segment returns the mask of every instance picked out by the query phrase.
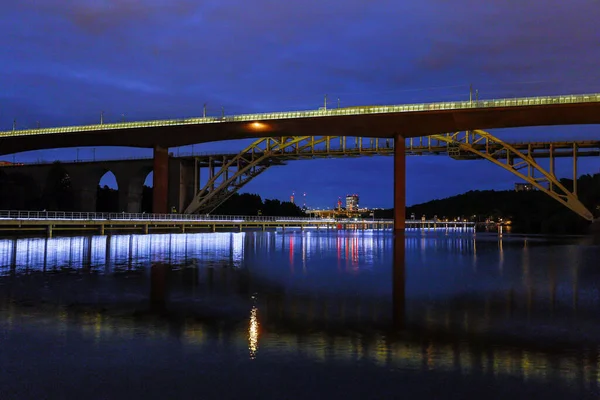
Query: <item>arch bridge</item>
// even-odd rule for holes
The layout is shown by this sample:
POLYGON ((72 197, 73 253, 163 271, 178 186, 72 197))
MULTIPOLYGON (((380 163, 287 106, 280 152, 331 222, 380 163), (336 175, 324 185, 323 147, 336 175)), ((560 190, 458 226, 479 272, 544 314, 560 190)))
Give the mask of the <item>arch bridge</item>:
MULTIPOLYGON (((394 140, 377 138, 327 136, 323 137, 303 136, 304 137, 260 138, 238 154, 191 154, 169 158, 169 168, 168 202, 171 206, 189 213, 210 213, 247 183, 272 166, 284 165, 289 161, 305 159, 374 156, 393 156, 395 151, 394 140), (208 170, 202 186, 200 177, 202 169, 208 170)), ((578 198, 576 180, 578 157, 600 156, 600 141, 567 141, 520 143, 506 143, 486 132, 477 130, 467 132, 406 139, 404 145, 406 156, 434 155, 450 157, 457 160, 488 160, 512 173, 588 220, 593 220, 593 215, 578 198), (557 158, 570 158, 573 166, 573 188, 565 187, 555 173, 554 165, 557 158), (543 158, 549 159, 545 168, 539 161, 543 158)), ((154 166, 152 158, 95 161, 85 160, 61 163, 60 166, 69 177, 77 195, 76 208, 82 211, 96 211, 96 191, 101 177, 110 170, 115 176, 119 190, 119 210, 132 213, 139 212, 142 198, 142 187, 147 176, 154 166)), ((42 190, 47 183, 50 169, 54 164, 41 163, 28 165, 5 166, 4 173, 24 174, 31 177, 42 190)))
MULTIPOLYGON (((435 135, 438 139, 454 146, 458 158, 463 151, 490 160, 527 180, 585 218, 592 220, 593 216, 577 199, 576 190, 569 191, 553 175, 553 161, 549 171, 544 171, 531 155, 522 153, 506 144, 501 144, 506 155, 506 162, 501 161, 501 157, 486 149, 477 153, 472 145, 477 143, 502 142, 481 130, 497 128, 583 124, 600 124, 600 94, 571 95, 460 101, 395 105, 376 105, 328 109, 327 105, 317 110, 280 112, 211 117, 147 121, 105 123, 102 116, 99 124, 19 130, 0 132, 0 155, 33 150, 67 147, 96 146, 124 146, 154 148, 153 169, 153 211, 164 214, 168 210, 169 172, 168 148, 212 141, 252 138, 260 138, 268 143, 266 150, 260 157, 267 158, 271 147, 288 147, 287 142, 296 140, 290 138, 327 137, 355 136, 393 139, 396 143, 394 150, 394 204, 396 229, 404 230, 405 188, 405 138, 435 135), (459 134, 446 133, 468 131, 463 140, 459 134), (527 175, 521 170, 526 167, 528 171, 527 175), (533 171, 537 171, 541 176, 534 176, 533 171)), ((207 188, 200 188, 185 212, 198 212, 215 194, 209 195, 207 188)), ((254 163, 254 159, 239 159, 241 170, 254 163)), ((214 187, 215 177, 211 177, 210 189, 214 187)))

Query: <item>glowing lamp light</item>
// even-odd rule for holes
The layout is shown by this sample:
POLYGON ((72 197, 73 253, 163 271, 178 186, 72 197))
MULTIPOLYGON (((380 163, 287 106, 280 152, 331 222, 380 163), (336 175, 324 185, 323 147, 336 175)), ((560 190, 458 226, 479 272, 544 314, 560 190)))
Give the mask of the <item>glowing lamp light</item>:
POLYGON ((261 122, 256 121, 254 122, 253 122, 249 125, 250 129, 255 130, 266 130, 268 127, 268 125, 261 122))

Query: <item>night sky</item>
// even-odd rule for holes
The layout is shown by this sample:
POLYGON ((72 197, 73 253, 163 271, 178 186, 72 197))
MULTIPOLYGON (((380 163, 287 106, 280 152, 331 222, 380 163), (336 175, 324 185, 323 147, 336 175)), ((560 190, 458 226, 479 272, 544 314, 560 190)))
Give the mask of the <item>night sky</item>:
MULTIPOLYGON (((343 106, 469 99, 469 83, 479 90, 480 98, 600 92, 600 4, 595 0, 524 0, 520 1, 428 0, 411 1, 325 0, 280 1, 258 0, 20 0, 2 2, 0 19, 0 130, 10 130, 15 118, 19 129, 28 127, 84 124, 98 122, 102 110, 106 121, 139 120, 201 116, 203 103, 208 103, 208 114, 218 115, 223 105, 227 114, 320 108, 325 94, 343 106)), ((308 161, 295 161, 284 167, 273 167, 241 190, 270 198, 288 199, 292 191, 307 192, 307 205, 315 207, 334 206, 338 196, 357 192, 364 206, 387 207, 392 205, 392 158, 386 157, 308 161)), ((511 189, 518 178, 485 161, 457 161, 440 156, 408 158, 407 203, 412 204, 476 189, 511 189)), ((562 126, 491 131, 505 140, 523 140, 600 139, 598 126, 562 126)), ((16 154, 15 161, 92 158, 91 147, 16 154)), ((150 150, 122 148, 96 148, 95 157, 151 155, 150 150)), ((241 151, 249 141, 194 145, 194 151, 241 151)), ((592 158, 580 161, 580 173, 600 172, 600 160, 592 158)), ((567 161, 558 164, 559 172, 569 172, 567 161)), ((101 182, 115 185, 108 173, 101 182)), ((178 150, 189 153, 190 146, 178 150)))

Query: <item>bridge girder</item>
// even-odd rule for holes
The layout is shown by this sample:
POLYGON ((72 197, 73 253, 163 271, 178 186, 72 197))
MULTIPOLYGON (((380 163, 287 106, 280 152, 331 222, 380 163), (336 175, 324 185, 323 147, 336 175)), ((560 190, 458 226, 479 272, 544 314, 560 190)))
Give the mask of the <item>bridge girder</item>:
MULTIPOLYGON (((483 130, 475 130, 417 138, 409 139, 406 145, 406 155, 447 154, 456 160, 486 159, 514 174, 586 219, 592 221, 594 215, 578 200, 576 184, 576 165, 578 156, 600 156, 600 143, 595 141, 579 142, 553 142, 509 144, 483 130), (573 156, 574 176, 574 187, 571 193, 554 174, 554 158, 573 156), (550 171, 546 170, 537 162, 535 158, 550 158, 550 171), (527 168, 526 174, 520 170, 527 168), (535 176, 536 171, 540 177, 535 176)), ((235 156, 224 156, 220 159, 209 159, 209 180, 197 193, 189 206, 185 209, 184 213, 210 213, 247 183, 273 165, 283 165, 286 161, 295 159, 393 155, 394 148, 393 140, 389 139, 336 136, 284 136, 275 138, 263 138, 254 142, 235 156), (221 167, 215 172, 215 165, 221 167)))
POLYGON ((459 132, 443 135, 433 135, 432 138, 445 142, 450 146, 449 155, 454 158, 461 159, 462 155, 459 151, 465 151, 476 156, 476 158, 483 158, 507 170, 527 182, 584 218, 590 221, 594 221, 594 216, 578 198, 577 191, 577 143, 573 143, 572 155, 573 159, 573 192, 566 188, 554 174, 554 149, 551 143, 547 155, 550 159, 550 171, 545 170, 536 160, 533 148, 529 145, 526 153, 482 130, 474 130, 463 133, 459 132), (521 172, 524 168, 528 168, 526 173, 521 172), (535 177, 536 171, 542 176, 535 177))
POLYGON ((364 138, 355 137, 354 147, 348 147, 348 137, 342 136, 285 136, 274 138, 263 138, 254 142, 232 158, 223 158, 220 169, 215 173, 209 159, 209 178, 205 185, 198 192, 184 213, 195 213, 199 212, 210 213, 248 182, 266 170, 270 166, 284 163, 288 160, 311 158, 345 157, 367 155, 393 155, 393 139, 378 139, 368 138, 369 144, 366 148, 363 144, 364 138), (379 147, 382 141, 384 146, 379 147))

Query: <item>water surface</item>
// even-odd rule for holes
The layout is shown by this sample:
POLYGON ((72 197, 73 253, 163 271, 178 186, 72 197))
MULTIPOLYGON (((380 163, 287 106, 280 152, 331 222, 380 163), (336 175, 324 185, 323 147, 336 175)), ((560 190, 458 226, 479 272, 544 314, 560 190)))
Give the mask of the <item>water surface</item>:
POLYGON ((394 256, 395 240, 393 234, 379 231, 350 232, 284 232, 175 234, 13 239, 0 239, 0 398, 54 398, 219 398, 296 399, 315 398, 462 398, 475 396, 525 398, 536 395, 552 398, 593 397, 598 394, 600 325, 597 321, 600 279, 597 263, 600 247, 588 238, 503 237, 462 232, 412 232, 406 235, 404 264, 394 256), (166 276, 164 305, 149 300, 162 291, 166 276))

